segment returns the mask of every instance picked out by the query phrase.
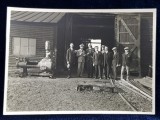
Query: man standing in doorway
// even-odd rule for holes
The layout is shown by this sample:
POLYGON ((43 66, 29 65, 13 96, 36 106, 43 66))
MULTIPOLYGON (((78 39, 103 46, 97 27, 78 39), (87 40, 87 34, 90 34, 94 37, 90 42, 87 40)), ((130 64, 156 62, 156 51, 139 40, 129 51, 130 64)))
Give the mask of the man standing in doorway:
POLYGON ((124 70, 126 69, 127 76, 126 77, 127 82, 129 79, 129 71, 131 60, 131 54, 129 52, 129 48, 127 47, 124 48, 125 53, 123 54, 122 55, 122 61, 121 74, 121 80, 125 78, 123 78, 124 70))
MULTIPOLYGON (((103 60, 101 66, 102 77, 106 78, 105 77, 105 72, 104 63, 103 65, 104 61, 103 60)), ((101 52, 103 59, 104 60, 105 47, 105 45, 102 45, 101 48, 101 52)))
POLYGON ((85 61, 85 57, 86 55, 84 50, 82 49, 84 49, 84 45, 82 44, 78 45, 81 47, 79 48, 81 49, 77 50, 78 64, 78 68, 77 73, 78 77, 82 77, 83 75, 84 65, 85 61))
POLYGON ((91 43, 88 43, 88 49, 86 51, 86 55, 87 53, 86 58, 86 62, 87 68, 88 78, 92 78, 93 76, 93 57, 94 49, 92 47, 91 43))
POLYGON ((104 69, 105 77, 107 79, 109 79, 110 75, 109 77, 110 74, 111 64, 111 55, 109 51, 108 52, 108 48, 109 47, 105 46, 104 59, 104 67, 103 65, 104 69))
POLYGON ((75 55, 74 44, 72 43, 70 43, 70 47, 67 51, 66 58, 67 64, 68 74, 68 78, 67 76, 68 80, 71 76, 72 70, 73 72, 73 67, 75 63, 75 55))
POLYGON ((102 79, 102 75, 101 66, 103 60, 102 53, 98 51, 98 46, 95 47, 95 52, 93 54, 93 65, 95 68, 95 78, 96 80, 99 76, 99 79, 102 79))
POLYGON ((117 78, 117 68, 119 65, 119 53, 117 52, 117 48, 115 47, 112 48, 113 52, 113 56, 112 63, 113 75, 113 79, 116 80, 117 78))

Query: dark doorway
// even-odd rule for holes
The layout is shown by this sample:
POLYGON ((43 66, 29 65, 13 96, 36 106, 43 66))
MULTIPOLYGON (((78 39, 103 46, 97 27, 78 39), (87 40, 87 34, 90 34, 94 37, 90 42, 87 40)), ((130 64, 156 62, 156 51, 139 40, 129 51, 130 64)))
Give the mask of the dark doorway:
POLYGON ((80 44, 84 42, 89 40, 90 39, 101 39, 102 42, 101 43, 108 46, 110 48, 112 48, 114 46, 115 42, 115 36, 114 27, 115 17, 114 15, 100 14, 91 14, 88 13, 84 14, 74 14, 73 16, 72 33, 72 40, 75 45, 75 48, 78 49, 80 44))
MULTIPOLYGON (((79 45, 82 43, 88 43, 89 41, 87 40, 92 39, 101 39, 101 44, 108 46, 110 51, 113 46, 115 46, 116 42, 115 37, 115 15, 111 14, 89 13, 67 13, 63 20, 59 23, 59 27, 57 33, 58 31, 57 50, 59 51, 57 54, 57 69, 59 72, 60 73, 65 74, 66 68, 66 61, 65 57, 66 51, 69 47, 69 43, 72 42, 74 43, 76 51, 78 48, 79 50, 79 45)), ((87 44, 86 44, 85 49, 87 48, 87 44)), ((76 72, 76 67, 75 69, 75 74, 76 72)))

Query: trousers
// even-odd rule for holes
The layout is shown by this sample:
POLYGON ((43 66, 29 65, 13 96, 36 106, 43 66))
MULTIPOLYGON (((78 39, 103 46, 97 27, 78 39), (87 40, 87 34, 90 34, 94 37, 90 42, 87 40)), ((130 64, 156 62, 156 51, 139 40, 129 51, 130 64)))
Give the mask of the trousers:
POLYGON ((84 62, 78 62, 78 66, 77 75, 78 77, 83 76, 84 64, 84 62))

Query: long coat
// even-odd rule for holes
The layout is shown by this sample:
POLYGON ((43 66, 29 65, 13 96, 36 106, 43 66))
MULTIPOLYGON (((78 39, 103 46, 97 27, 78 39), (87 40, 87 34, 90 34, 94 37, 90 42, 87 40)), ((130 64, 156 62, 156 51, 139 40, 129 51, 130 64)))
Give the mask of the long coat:
POLYGON ((107 65, 111 66, 111 59, 112 61, 111 53, 110 52, 106 53, 106 51, 103 55, 103 57, 104 61, 103 59, 104 63, 103 65, 105 66, 106 65, 109 66, 107 65))
POLYGON ((77 51, 78 62, 85 62, 85 51, 80 49, 78 50, 77 51))
POLYGON ((93 64, 96 65, 103 65, 103 58, 102 53, 98 51, 98 53, 96 52, 93 53, 93 64))
POLYGON ((67 50, 66 57, 66 61, 70 63, 70 64, 74 64, 75 62, 75 50, 73 49, 72 51, 70 48, 67 50))
POLYGON ((91 63, 91 65, 93 61, 93 57, 94 49, 92 47, 91 49, 87 49, 86 52, 87 56, 86 54, 86 59, 87 63, 91 63))
POLYGON ((113 66, 117 66, 115 65, 119 64, 119 53, 115 53, 117 54, 113 54, 112 63, 113 66))

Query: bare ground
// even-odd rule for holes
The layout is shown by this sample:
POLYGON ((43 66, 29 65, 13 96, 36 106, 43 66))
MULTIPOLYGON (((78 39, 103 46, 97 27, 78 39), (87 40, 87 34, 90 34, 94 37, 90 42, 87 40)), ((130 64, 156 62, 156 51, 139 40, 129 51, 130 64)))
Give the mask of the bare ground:
POLYGON ((94 79, 84 78, 75 78, 67 79, 63 78, 51 79, 44 77, 28 77, 24 78, 14 77, 9 77, 8 83, 7 98, 7 111, 77 111, 82 111, 80 110, 87 111, 131 111, 131 108, 121 99, 119 95, 115 93, 105 92, 99 92, 95 91, 89 92, 88 91, 84 92, 80 92, 76 89, 78 84, 84 81, 94 81, 94 79))

